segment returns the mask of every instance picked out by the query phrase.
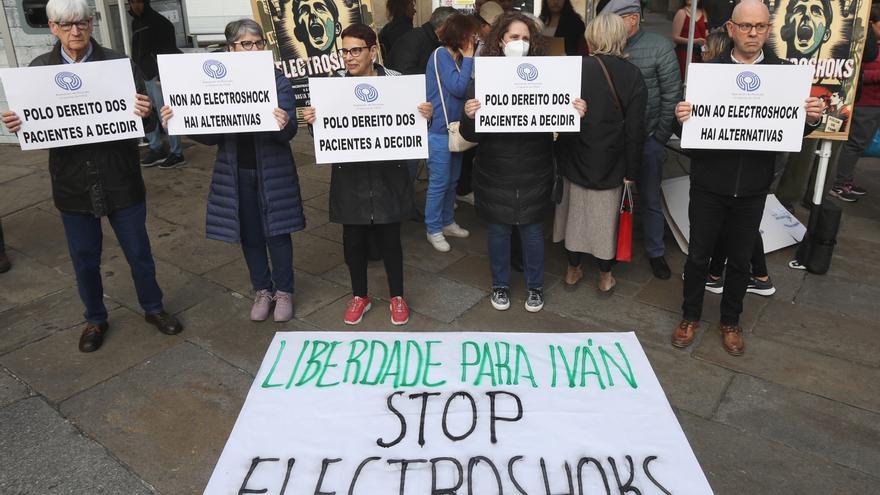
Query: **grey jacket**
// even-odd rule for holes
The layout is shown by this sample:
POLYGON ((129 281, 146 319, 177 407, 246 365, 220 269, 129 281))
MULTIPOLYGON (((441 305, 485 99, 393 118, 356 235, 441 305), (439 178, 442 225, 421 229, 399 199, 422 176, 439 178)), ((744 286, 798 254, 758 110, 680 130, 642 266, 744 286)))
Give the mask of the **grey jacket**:
POLYGON ((657 34, 640 30, 628 39, 625 49, 628 60, 641 70, 648 92, 647 106, 645 116, 647 121, 646 134, 665 144, 673 133, 674 106, 682 99, 682 88, 680 71, 673 44, 667 39, 657 34))

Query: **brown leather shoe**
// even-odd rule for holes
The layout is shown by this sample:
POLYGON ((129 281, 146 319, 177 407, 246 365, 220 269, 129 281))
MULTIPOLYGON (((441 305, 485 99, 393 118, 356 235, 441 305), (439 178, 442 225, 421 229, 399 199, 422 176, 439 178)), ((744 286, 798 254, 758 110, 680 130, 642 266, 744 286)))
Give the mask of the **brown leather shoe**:
POLYGON ((153 325, 161 332, 167 335, 175 335, 181 332, 183 328, 179 321, 173 316, 162 310, 161 312, 153 314, 145 315, 145 321, 153 325))
POLYGON ((605 272, 599 271, 599 275, 598 288, 601 292, 608 292, 612 290, 616 285, 616 281, 611 272, 605 272))
POLYGON ((563 288, 569 290, 574 289, 583 277, 583 269, 579 266, 573 266, 569 265, 567 268, 564 280, 564 284, 563 288))
POLYGON ((733 356, 740 356, 744 354, 745 345, 741 327, 737 325, 725 325, 721 324, 720 329, 723 347, 725 348, 726 352, 733 356))
POLYGON ((108 330, 109 326, 107 322, 104 322, 100 324, 87 323, 82 332, 79 342, 79 350, 84 353, 94 352, 100 348, 103 342, 105 332, 108 330))
POLYGON ((693 341, 696 335, 696 331, 699 327, 699 322, 683 319, 675 329, 671 340, 672 346, 679 348, 684 348, 689 346, 693 341))

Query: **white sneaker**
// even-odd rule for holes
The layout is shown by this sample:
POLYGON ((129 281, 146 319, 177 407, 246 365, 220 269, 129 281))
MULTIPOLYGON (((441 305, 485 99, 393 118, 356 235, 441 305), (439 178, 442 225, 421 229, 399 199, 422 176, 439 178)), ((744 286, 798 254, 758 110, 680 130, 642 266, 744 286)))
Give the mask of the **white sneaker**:
POLYGON ((427 238, 428 242, 438 251, 443 252, 448 252, 451 248, 448 242, 447 242, 443 233, 439 233, 433 234, 428 233, 427 238))
POLYGON ((459 201, 470 204, 470 205, 474 205, 474 193, 472 192, 465 195, 456 195, 456 201, 459 201))
POLYGON ((461 238, 468 238, 470 234, 469 231, 461 227, 457 223, 453 222, 453 223, 442 228, 442 232, 445 236, 461 238))

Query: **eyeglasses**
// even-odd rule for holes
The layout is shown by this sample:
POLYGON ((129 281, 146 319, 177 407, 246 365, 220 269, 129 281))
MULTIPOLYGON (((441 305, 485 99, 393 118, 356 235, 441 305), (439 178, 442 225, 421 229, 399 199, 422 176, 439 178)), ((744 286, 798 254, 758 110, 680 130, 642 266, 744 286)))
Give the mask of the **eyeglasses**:
POLYGON ((74 26, 80 31, 84 31, 88 29, 91 25, 91 19, 74 22, 59 22, 53 21, 56 26, 62 31, 66 32, 70 31, 74 26))
POLYGON ((261 50, 265 48, 267 44, 266 40, 262 40, 255 41, 249 41, 251 40, 233 42, 233 45, 238 45, 242 48, 246 50, 250 50, 255 47, 261 50))
POLYGON ((754 28, 757 34, 763 34, 767 32, 770 26, 769 24, 760 23, 762 24, 740 23, 730 21, 730 23, 736 26, 740 32, 745 34, 751 32, 754 28))
POLYGON ((362 46, 360 47, 354 47, 349 49, 343 48, 339 50, 343 58, 349 55, 354 57, 358 57, 365 49, 369 49, 371 46, 362 46))

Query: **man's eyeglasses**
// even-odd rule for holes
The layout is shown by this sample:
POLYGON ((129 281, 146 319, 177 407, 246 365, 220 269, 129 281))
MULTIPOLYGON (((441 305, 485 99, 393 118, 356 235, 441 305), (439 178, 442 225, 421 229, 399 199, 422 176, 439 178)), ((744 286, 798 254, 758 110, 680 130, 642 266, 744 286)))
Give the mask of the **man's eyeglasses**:
POLYGON ((62 31, 66 32, 71 30, 75 26, 78 30, 83 31, 88 29, 91 25, 91 19, 74 22, 57 22, 53 21, 56 26, 62 31))
POLYGON ((369 46, 362 46, 360 47, 354 47, 349 49, 343 48, 339 50, 342 56, 345 57, 349 55, 356 57, 360 56, 363 51, 370 48, 369 46))
POLYGON ((737 27, 740 32, 745 34, 750 33, 753 28, 759 34, 763 34, 767 32, 770 26, 769 24, 760 23, 760 24, 743 23, 739 23, 732 21, 730 21, 733 25, 737 27))
POLYGON ((260 50, 264 49, 267 44, 267 40, 263 40, 253 41, 247 40, 245 41, 239 41, 233 42, 233 45, 238 45, 242 48, 246 50, 250 50, 255 47, 260 50))

